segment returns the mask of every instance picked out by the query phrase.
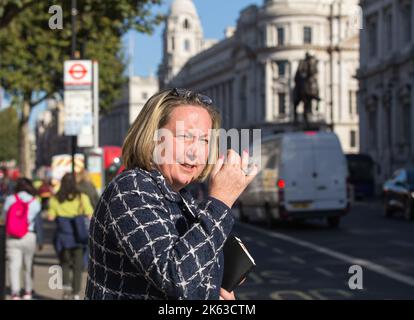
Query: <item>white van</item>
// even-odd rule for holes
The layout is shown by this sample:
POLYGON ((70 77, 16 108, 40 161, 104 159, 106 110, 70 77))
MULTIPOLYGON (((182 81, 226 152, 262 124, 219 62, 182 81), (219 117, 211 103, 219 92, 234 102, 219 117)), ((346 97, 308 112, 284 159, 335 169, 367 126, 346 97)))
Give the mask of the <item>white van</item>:
POLYGON ((301 220, 311 218, 327 218, 328 224, 333 227, 338 227, 341 218, 349 209, 348 189, 347 185, 348 171, 346 160, 341 147, 340 142, 335 133, 329 132, 310 131, 308 132, 296 132, 280 134, 262 139, 261 150, 261 169, 256 177, 239 198, 240 218, 243 222, 249 220, 249 215, 254 214, 253 208, 262 208, 261 212, 270 225, 277 219, 293 220, 297 219, 301 220))

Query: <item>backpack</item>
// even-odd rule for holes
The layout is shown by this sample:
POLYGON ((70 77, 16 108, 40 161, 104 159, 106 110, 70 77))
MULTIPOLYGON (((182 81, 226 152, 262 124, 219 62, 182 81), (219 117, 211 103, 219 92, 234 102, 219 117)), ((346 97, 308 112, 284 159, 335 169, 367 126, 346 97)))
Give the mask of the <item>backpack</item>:
POLYGON ((30 203, 36 198, 34 198, 28 202, 24 202, 19 198, 17 194, 15 194, 15 201, 10 207, 7 213, 6 224, 6 234, 11 237, 16 238, 23 238, 27 234, 29 226, 28 216, 29 208, 30 203))

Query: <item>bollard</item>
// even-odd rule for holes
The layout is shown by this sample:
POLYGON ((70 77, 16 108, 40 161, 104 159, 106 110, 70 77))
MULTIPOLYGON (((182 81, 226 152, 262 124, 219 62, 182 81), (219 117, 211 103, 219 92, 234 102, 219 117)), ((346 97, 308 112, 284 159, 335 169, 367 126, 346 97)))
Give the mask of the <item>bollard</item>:
POLYGON ((0 223, 0 300, 5 300, 6 296, 6 230, 5 225, 0 223))

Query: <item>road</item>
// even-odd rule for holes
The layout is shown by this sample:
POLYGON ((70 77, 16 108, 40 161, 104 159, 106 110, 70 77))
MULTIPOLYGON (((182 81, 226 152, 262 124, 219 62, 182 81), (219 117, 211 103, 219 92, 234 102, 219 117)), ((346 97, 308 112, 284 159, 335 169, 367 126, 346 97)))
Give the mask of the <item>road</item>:
MULTIPOLYGON (((242 286, 236 290, 236 297, 241 300, 262 299, 295 299, 314 300, 337 299, 414 299, 414 223, 409 223, 399 216, 388 219, 383 216, 380 201, 356 202, 352 209, 342 221, 339 229, 330 229, 324 221, 311 221, 300 224, 296 223, 280 223, 271 229, 259 223, 236 223, 234 231, 244 242, 256 260, 257 267, 242 286), (363 289, 350 290, 348 282, 351 276, 348 272, 351 265, 360 265, 362 269, 362 279, 363 289)), ((36 254, 34 267, 35 281, 34 286, 36 299, 61 299, 63 290, 51 290, 49 283, 51 276, 50 266, 58 264, 51 242, 54 226, 50 223, 45 224, 47 240, 44 250, 36 254)), ((85 285, 86 273, 83 273, 83 286, 85 285)))
POLYGON ((303 223, 279 223, 271 229, 259 223, 237 223, 233 231, 243 240, 255 259, 257 267, 242 286, 236 290, 236 296, 240 299, 269 299, 282 300, 289 299, 312 300, 341 299, 414 299, 414 223, 409 223, 399 216, 388 219, 383 216, 381 202, 377 201, 356 202, 350 212, 342 219, 339 229, 330 229, 324 221, 311 221, 303 223), (362 289, 350 289, 349 281, 356 271, 349 273, 349 268, 354 265, 362 266, 362 289))

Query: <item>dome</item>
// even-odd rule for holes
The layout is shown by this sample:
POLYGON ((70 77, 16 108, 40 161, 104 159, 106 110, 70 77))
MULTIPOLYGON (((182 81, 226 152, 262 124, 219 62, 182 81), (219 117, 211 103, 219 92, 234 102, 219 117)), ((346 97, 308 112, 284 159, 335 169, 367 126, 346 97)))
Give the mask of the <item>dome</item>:
POLYGON ((197 16, 197 12, 194 3, 190 0, 174 0, 171 5, 170 10, 170 14, 173 15, 179 15, 185 13, 193 16, 197 16))

